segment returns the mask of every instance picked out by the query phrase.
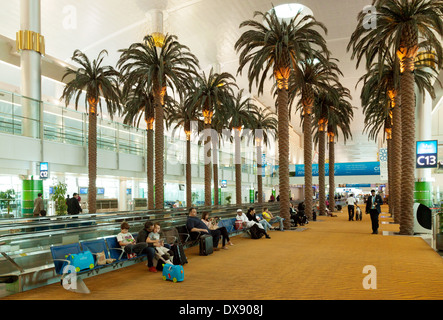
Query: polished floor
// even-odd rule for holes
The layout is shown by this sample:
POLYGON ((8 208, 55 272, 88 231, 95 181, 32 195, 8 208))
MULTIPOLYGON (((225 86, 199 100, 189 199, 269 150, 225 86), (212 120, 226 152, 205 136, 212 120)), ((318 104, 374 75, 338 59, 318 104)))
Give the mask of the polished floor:
MULTIPOLYGON (((242 236, 233 237, 234 246, 216 252, 210 256, 199 256, 197 247, 186 250, 189 264, 185 265, 185 281, 178 283, 163 281, 160 273, 150 273, 143 263, 84 280, 91 293, 83 294, 68 292, 59 284, 52 285, 7 297, 3 300, 98 300, 257 300, 428 300, 443 300, 443 259, 422 237, 391 235, 399 230, 387 213, 382 213, 379 235, 372 235, 369 215, 363 215, 363 221, 348 221, 347 212, 337 212, 337 217, 321 217, 296 231, 270 231, 271 239, 252 240, 242 236)), ((387 206, 383 206, 383 212, 387 211, 387 206)))

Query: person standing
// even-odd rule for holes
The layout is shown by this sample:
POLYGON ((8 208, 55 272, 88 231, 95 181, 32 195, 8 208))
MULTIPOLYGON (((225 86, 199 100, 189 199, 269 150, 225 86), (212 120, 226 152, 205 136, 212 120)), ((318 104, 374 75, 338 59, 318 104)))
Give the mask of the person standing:
POLYGON ((358 203, 357 199, 354 198, 352 193, 350 195, 347 200, 348 208, 349 221, 354 221, 354 216, 355 210, 354 212, 355 206, 355 204, 358 203))
POLYGON ((372 230, 373 230, 372 234, 378 234, 379 222, 379 214, 381 213, 381 209, 380 205, 382 205, 383 201, 380 195, 376 195, 375 190, 371 190, 371 196, 369 196, 367 201, 366 204, 366 214, 370 214, 372 226, 372 230))
POLYGON ((42 197, 42 193, 38 193, 38 197, 34 200, 34 205, 33 216, 35 217, 39 217, 41 211, 44 210, 44 203, 42 197))
POLYGON ((66 202, 68 202, 68 206, 67 211, 69 215, 76 215, 83 211, 82 210, 81 206, 80 206, 78 198, 80 196, 76 193, 74 193, 72 198, 71 198, 66 202))

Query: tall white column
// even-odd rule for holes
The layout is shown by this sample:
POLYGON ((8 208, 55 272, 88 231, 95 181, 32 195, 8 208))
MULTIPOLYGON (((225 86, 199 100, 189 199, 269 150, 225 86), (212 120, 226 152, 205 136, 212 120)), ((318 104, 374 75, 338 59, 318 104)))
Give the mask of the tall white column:
MULTIPOLYGON (((21 50, 21 92, 22 96, 31 98, 29 99, 22 99, 23 113, 23 135, 36 138, 40 136, 38 119, 40 119, 41 83, 41 54, 35 50, 35 47, 21 50)), ((20 31, 31 31, 35 34, 40 34, 41 30, 41 24, 40 20, 41 12, 41 0, 21 0, 20 5, 20 31)), ((34 42, 39 41, 38 37, 34 42)))
POLYGON ((127 198, 126 191, 127 187, 126 178, 120 178, 119 185, 119 190, 118 209, 120 211, 127 211, 127 198))
MULTIPOLYGON (((432 99, 429 93, 425 90, 424 96, 416 89, 415 91, 416 95, 416 141, 427 140, 432 140, 432 99)), ((431 181, 431 177, 432 169, 416 169, 416 181, 431 181)))

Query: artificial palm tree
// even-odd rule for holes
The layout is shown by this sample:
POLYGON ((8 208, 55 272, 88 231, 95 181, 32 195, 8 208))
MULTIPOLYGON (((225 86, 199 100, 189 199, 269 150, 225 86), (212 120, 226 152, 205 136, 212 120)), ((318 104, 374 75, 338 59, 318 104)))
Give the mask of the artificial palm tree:
POLYGON ((211 163, 211 145, 212 123, 214 112, 217 112, 217 109, 221 108, 227 99, 233 95, 233 88, 237 87, 234 76, 229 73, 214 73, 212 67, 208 76, 204 72, 200 75, 196 76, 194 89, 192 93, 193 97, 193 102, 200 111, 204 118, 204 140, 204 145, 205 187, 205 206, 209 206, 212 204, 211 197, 211 182, 212 178, 211 163))
POLYGON ((340 131, 343 136, 343 141, 345 142, 352 137, 351 126, 351 122, 353 118, 353 110, 354 108, 350 102, 351 98, 350 91, 339 84, 333 88, 338 91, 338 103, 331 106, 328 111, 328 119, 327 132, 329 156, 329 208, 331 211, 335 211, 335 197, 334 199, 335 191, 335 145, 336 137, 338 137, 340 131))
POLYGON ((419 42, 424 41, 427 52, 435 52, 437 66, 441 69, 443 58, 443 51, 441 40, 436 37, 443 37, 443 0, 394 0, 390 1, 374 0, 373 3, 376 13, 374 17, 378 25, 374 28, 368 28, 366 14, 362 11, 358 16, 358 24, 348 44, 348 50, 352 49, 352 58, 357 57, 357 66, 362 59, 366 57, 366 66, 369 67, 377 57, 379 61, 385 61, 388 54, 392 56, 397 55, 399 63, 400 71, 401 115, 402 127, 402 155, 401 190, 402 196, 400 234, 409 235, 413 234, 413 211, 415 172, 415 114, 414 73, 415 67, 414 62, 418 54, 419 42), (385 50, 386 43, 390 47, 385 50))
POLYGON ((256 146, 257 177, 258 198, 258 202, 260 205, 263 201, 263 180, 265 164, 264 165, 262 156, 263 152, 263 146, 268 145, 270 136, 274 138, 276 137, 275 133, 277 130, 278 124, 275 113, 269 111, 261 110, 257 110, 257 112, 253 113, 254 118, 253 122, 254 126, 254 130, 252 131, 254 136, 254 142, 256 146))
MULTIPOLYGON (((365 125, 365 130, 369 130, 369 138, 376 139, 378 133, 383 126, 389 131, 386 135, 388 146, 388 154, 391 154, 392 160, 389 170, 392 174, 392 178, 389 182, 390 190, 390 209, 396 223, 400 223, 402 197, 401 186, 401 172, 402 136, 400 100, 400 70, 398 61, 396 56, 387 55, 383 62, 376 62, 372 64, 365 75, 358 80, 363 82, 361 96, 363 111, 366 116, 365 125), (391 119, 392 124, 389 128, 385 126, 384 121, 388 115, 391 119), (383 67, 379 65, 383 63, 383 67)), ((428 59, 419 55, 415 61, 415 74, 414 81, 418 91, 423 94, 427 90, 433 99, 435 95, 433 84, 438 74, 436 70, 429 66, 428 59)))
POLYGON ((153 126, 155 117, 154 102, 153 95, 145 92, 137 92, 132 90, 128 93, 123 93, 124 111, 123 109, 124 120, 123 118, 124 123, 129 125, 133 124, 138 128, 143 117, 146 123, 147 145, 146 163, 147 165, 147 209, 149 210, 154 209, 154 147, 153 143, 154 133, 153 126))
POLYGON ((186 90, 192 76, 197 73, 198 61, 197 57, 190 52, 188 47, 179 43, 176 36, 167 34, 160 46, 151 35, 146 36, 143 43, 135 43, 126 49, 120 50, 121 55, 117 65, 120 69, 125 86, 141 89, 152 94, 154 98, 155 121, 155 208, 160 209, 164 207, 164 113, 163 106, 167 88, 178 91, 180 93, 186 90))
POLYGON ((203 127, 201 122, 199 119, 199 111, 193 102, 193 98, 190 94, 191 91, 188 91, 186 96, 181 99, 180 103, 176 103, 170 106, 168 112, 169 116, 166 121, 167 127, 171 127, 174 123, 174 131, 181 127, 184 131, 186 136, 186 162, 185 166, 186 186, 186 204, 189 209, 192 205, 192 183, 191 146, 192 124, 193 123, 197 124, 197 131, 203 127))
POLYGON ((73 98, 75 102, 75 108, 77 109, 79 100, 82 94, 85 93, 85 106, 87 107, 88 119, 88 173, 89 177, 88 196, 88 209, 89 213, 96 213, 96 195, 97 159, 97 118, 98 112, 97 107, 99 107, 101 112, 101 97, 106 101, 106 109, 111 118, 115 114, 121 110, 118 83, 119 74, 112 66, 102 66, 103 60, 108 51, 103 50, 99 53, 97 58, 91 62, 87 56, 79 50, 75 50, 71 59, 80 66, 77 70, 67 68, 62 80, 67 77, 74 77, 66 85, 60 99, 64 99, 66 107, 73 98))
POLYGON ((254 126, 254 119, 253 114, 258 112, 256 105, 254 105, 251 98, 243 98, 243 90, 242 88, 233 99, 228 99, 224 106, 227 110, 227 114, 229 114, 229 119, 226 127, 234 131, 234 142, 235 150, 234 154, 235 172, 236 194, 236 202, 239 206, 242 202, 241 191, 241 182, 242 178, 241 165, 241 131, 245 129, 252 129, 254 126))
POLYGON ((298 105, 301 112, 303 126, 304 148, 304 159, 305 173, 304 177, 305 183, 305 208, 308 218, 312 218, 313 201, 312 178, 312 117, 315 99, 315 92, 326 90, 338 82, 338 77, 341 73, 334 59, 327 59, 315 60, 311 58, 299 63, 297 67, 297 72, 292 73, 289 82, 289 96, 290 114, 292 107, 292 103, 299 94, 301 98, 298 105))
POLYGON ((325 39, 316 29, 320 28, 326 32, 324 25, 318 22, 311 16, 303 16, 300 12, 288 22, 279 20, 274 8, 268 12, 255 12, 253 17, 260 17, 262 21, 248 20, 241 23, 240 28, 245 27, 249 28, 240 37, 235 45, 236 52, 240 52, 238 73, 242 72, 243 68, 249 63, 248 76, 250 92, 254 81, 258 88, 258 95, 262 94, 265 82, 268 77, 268 72, 272 72, 273 78, 277 86, 277 96, 276 107, 278 116, 279 166, 280 216, 285 218, 285 229, 290 229, 289 204, 289 121, 288 98, 288 82, 291 74, 299 62, 313 55, 313 48, 327 52, 325 39))
POLYGON ((338 96, 332 91, 327 91, 323 89, 317 92, 315 96, 314 109, 314 121, 317 125, 314 126, 314 142, 318 144, 318 162, 319 196, 319 215, 326 215, 326 203, 325 180, 325 166, 326 144, 326 136, 329 114, 329 109, 338 104, 338 96))
POLYGON ((352 105, 346 100, 350 98, 350 94, 348 89, 342 87, 340 83, 336 84, 326 89, 317 90, 317 94, 315 95, 314 112, 313 114, 316 125, 314 127, 314 142, 318 143, 319 147, 319 196, 320 206, 319 204, 320 215, 325 215, 326 207, 325 176, 325 164, 326 152, 325 148, 326 140, 326 135, 328 136, 329 154, 329 200, 331 211, 335 210, 334 191, 335 191, 334 172, 335 157, 334 150, 334 139, 339 129, 343 132, 344 141, 352 137, 350 125, 353 116, 352 105))

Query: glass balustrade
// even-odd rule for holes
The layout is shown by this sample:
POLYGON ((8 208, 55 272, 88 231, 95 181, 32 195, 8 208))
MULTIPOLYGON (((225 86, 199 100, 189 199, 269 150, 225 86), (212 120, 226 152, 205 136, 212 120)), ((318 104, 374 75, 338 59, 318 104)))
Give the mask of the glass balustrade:
MULTIPOLYGON (((0 90, 0 133, 17 135, 50 141, 81 146, 87 146, 88 115, 85 113, 59 105, 33 100, 11 92, 0 90)), ((97 122, 97 145, 99 149, 142 156, 146 156, 147 146, 146 130, 130 126, 114 121, 98 117, 97 122)), ((165 135, 165 160, 173 165, 186 163, 186 142, 183 135, 177 133, 173 136, 165 135)), ((250 139, 243 139, 242 144, 241 169, 243 174, 257 175, 256 148, 250 143, 250 139)), ((234 145, 230 142, 222 141, 219 147, 217 158, 221 169, 235 171, 234 158, 234 145)), ((191 142, 191 163, 203 167, 205 160, 205 152, 202 138, 194 138, 191 142)), ((275 176, 273 166, 265 167, 266 176, 275 176)), ((267 157, 268 164, 275 159, 267 157)))

